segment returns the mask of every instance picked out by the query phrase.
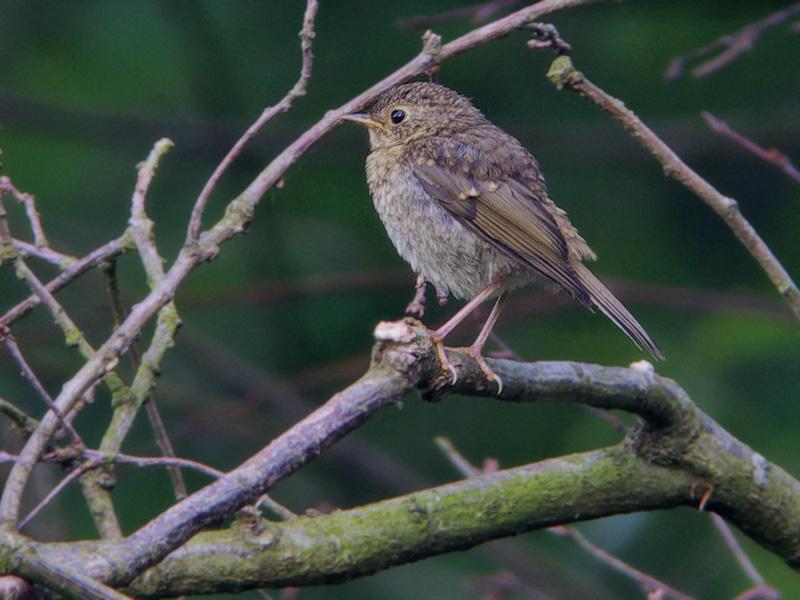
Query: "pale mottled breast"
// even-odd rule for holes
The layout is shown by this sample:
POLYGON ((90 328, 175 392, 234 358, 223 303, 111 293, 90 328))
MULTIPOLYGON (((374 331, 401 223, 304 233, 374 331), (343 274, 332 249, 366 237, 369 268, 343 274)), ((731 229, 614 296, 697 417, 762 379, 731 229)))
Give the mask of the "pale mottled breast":
POLYGON ((466 228, 429 197, 404 160, 399 149, 389 148, 375 151, 368 156, 366 169, 368 182, 375 207, 396 250, 409 263, 416 273, 420 274, 440 290, 449 292, 461 299, 471 298, 499 276, 513 277, 509 284, 518 285, 528 280, 528 273, 526 269, 466 228))

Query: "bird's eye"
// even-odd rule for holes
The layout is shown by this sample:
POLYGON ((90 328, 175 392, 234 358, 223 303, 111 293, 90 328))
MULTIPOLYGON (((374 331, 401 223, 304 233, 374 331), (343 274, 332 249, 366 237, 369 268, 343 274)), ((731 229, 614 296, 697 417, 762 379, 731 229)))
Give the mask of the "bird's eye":
POLYGON ((405 119, 406 115, 405 110, 397 109, 391 112, 391 120, 393 124, 399 124, 405 119))

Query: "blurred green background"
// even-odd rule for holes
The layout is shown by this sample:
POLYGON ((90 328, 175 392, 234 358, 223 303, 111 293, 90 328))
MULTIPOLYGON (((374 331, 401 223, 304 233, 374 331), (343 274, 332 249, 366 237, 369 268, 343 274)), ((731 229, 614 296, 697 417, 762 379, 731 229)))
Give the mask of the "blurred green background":
MULTIPOLYGON (((157 139, 167 135, 177 144, 163 162, 148 200, 162 254, 171 261, 182 242, 191 205, 215 165, 262 108, 279 100, 296 79, 301 58, 297 41, 304 1, 4 1, 0 3, 0 145, 4 171, 20 189, 35 194, 51 244, 59 251, 81 256, 124 231, 136 168, 157 139)), ((697 403, 732 433, 794 475, 800 475, 798 446, 800 330, 766 278, 719 218, 679 185, 663 176, 658 164, 600 110, 571 93, 559 92, 544 77, 553 55, 525 48, 526 35, 517 33, 444 63, 439 80, 471 97, 488 117, 521 139, 539 158, 552 194, 601 257, 595 269, 632 309, 669 357, 657 370, 681 383, 697 403)), ((369 199, 362 169, 368 143, 363 130, 344 125, 313 148, 261 202, 249 235, 227 242, 216 261, 193 272, 176 299, 185 325, 166 360, 156 396, 179 455, 227 469, 236 465, 365 369, 376 321, 397 318, 411 296, 413 275, 392 249, 369 199)), ((698 114, 706 109, 763 145, 775 145, 800 162, 799 39, 787 23, 766 32, 751 52, 710 78, 665 81, 669 60, 786 6, 788 2, 651 2, 604 3, 555 15, 551 20, 574 49, 574 62, 594 82, 623 100, 694 168, 733 198, 791 273, 800 278, 800 187, 788 177, 711 132, 698 114)), ((434 405, 414 397, 375 419, 274 490, 274 497, 296 511, 356 505, 458 478, 433 444, 433 436, 446 435, 476 464, 491 456, 505 467, 615 442, 619 434, 577 407, 504 405, 489 399, 450 399, 434 405)), ((277 152, 325 113, 411 59, 420 49, 420 31, 398 28, 396 19, 465 6, 457 1, 356 2, 322 0, 316 27, 314 70, 308 95, 259 135, 221 183, 208 210, 209 224, 277 152)), ((520 583, 558 598, 639 598, 637 586, 556 536, 541 532, 400 568, 338 586, 303 590, 300 598, 480 598, 479 578, 510 570, 520 583)), ((706 515, 684 509, 608 519, 578 526, 594 543, 691 595, 709 599, 735 596, 749 584, 706 515)), ((623 365, 643 357, 606 319, 526 289, 515 294, 495 331, 525 359, 564 359, 623 365)), ((81 363, 40 309, 13 327, 23 351, 53 394, 81 363)), ((163 471, 122 468, 115 495, 126 531, 132 531, 172 502, 168 478, 163 471)), ((102 342, 113 326, 103 276, 94 271, 58 296, 95 345, 102 342)), ((28 530, 43 538, 69 539, 96 535, 78 490, 68 489, 28 530)), ((744 538, 758 569, 787 597, 800 597, 800 579, 778 559, 744 538)), ((0 354, 0 395, 39 416, 43 409, 5 352, 0 354)), ((77 424, 88 442, 100 440, 111 410, 103 387, 77 424)), ((124 298, 132 304, 147 291, 140 263, 130 254, 118 266, 124 298)), ((158 452, 143 416, 123 449, 132 455, 158 452)), ((3 312, 27 293, 8 268, 0 271, 3 312)), ((41 467, 31 488, 30 506, 62 476, 57 468, 41 467)), ((463 19, 434 27, 448 41, 473 27, 463 19)), ((28 239, 21 209, 7 199, 13 232, 28 239)), ((472 321, 451 342, 469 342, 478 325, 472 321)), ((13 452, 19 442, 3 422, 4 448, 13 452)), ((440 323, 454 308, 430 310, 428 323, 440 323)), ((207 480, 188 474, 194 489, 207 480)), ((36 264, 42 278, 54 271, 36 264)))

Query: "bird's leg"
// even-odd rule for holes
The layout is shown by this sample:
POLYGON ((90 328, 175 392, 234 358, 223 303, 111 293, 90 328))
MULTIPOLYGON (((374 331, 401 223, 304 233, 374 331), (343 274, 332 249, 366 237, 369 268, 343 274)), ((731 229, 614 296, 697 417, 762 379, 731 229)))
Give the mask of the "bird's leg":
POLYGON ((439 306, 443 307, 447 305, 448 301, 448 292, 436 288, 436 295, 438 302, 439 306))
POLYGON ((478 336, 470 347, 466 349, 467 353, 476 361, 481 370, 488 379, 495 382, 498 388, 497 395, 499 396, 503 388, 503 384, 500 378, 488 365, 482 355, 482 350, 497 320, 508 297, 508 292, 503 292, 496 301, 478 336))
POLYGON ((425 297, 427 286, 427 281, 424 276, 418 274, 415 285, 415 294, 412 301, 407 306, 405 310, 405 314, 421 319, 424 315, 425 307, 425 297))
POLYGON ((433 332, 432 339, 437 355, 443 367, 449 370, 452 375, 452 384, 455 384, 457 380, 457 372, 455 368, 448 360, 444 351, 443 339, 455 329, 476 307, 502 287, 503 283, 499 278, 491 283, 468 302, 450 319, 440 327, 433 332))

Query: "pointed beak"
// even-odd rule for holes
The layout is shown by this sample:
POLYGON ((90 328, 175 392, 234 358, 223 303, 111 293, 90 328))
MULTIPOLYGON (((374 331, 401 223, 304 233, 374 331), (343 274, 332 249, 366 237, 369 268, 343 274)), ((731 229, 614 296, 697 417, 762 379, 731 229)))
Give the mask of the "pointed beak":
POLYGON ((344 115, 341 119, 353 122, 366 127, 380 130, 386 132, 385 126, 379 122, 372 119, 367 114, 355 113, 354 114, 344 115))

